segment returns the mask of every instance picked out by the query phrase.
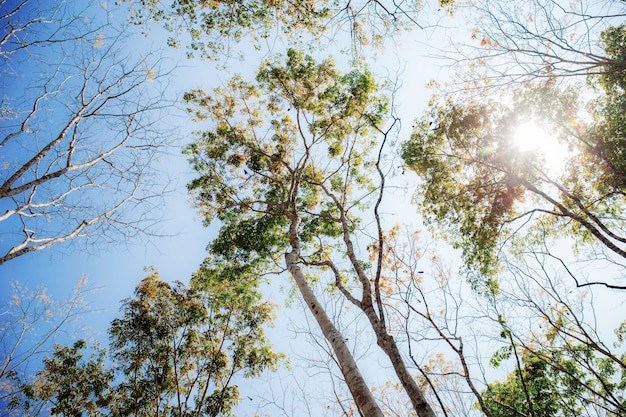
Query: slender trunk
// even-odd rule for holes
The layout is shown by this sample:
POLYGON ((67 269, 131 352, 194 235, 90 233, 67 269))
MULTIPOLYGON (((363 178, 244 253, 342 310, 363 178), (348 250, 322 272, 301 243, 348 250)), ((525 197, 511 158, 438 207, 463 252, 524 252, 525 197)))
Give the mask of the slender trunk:
POLYGON ((377 335, 377 343, 389 358, 396 374, 410 399, 414 409, 417 413, 419 417, 435 417, 436 415, 434 411, 424 396, 420 388, 413 377, 408 370, 393 337, 385 332, 381 335, 379 329, 374 328, 377 335))
POLYGON ((303 298, 318 324, 325 338, 331 345, 344 378, 355 402, 361 417, 383 417, 383 413, 378 406, 355 361, 350 351, 345 343, 343 335, 336 328, 317 299, 298 264, 300 252, 300 240, 298 234, 299 219, 294 215, 290 229, 290 242, 293 250, 285 253, 285 259, 288 270, 294 279, 303 298))
MULTIPOLYGON (((347 220, 344 210, 340 207, 342 212, 341 221, 347 253, 353 267, 362 285, 363 293, 363 297, 359 307, 364 313, 368 319, 377 337, 377 343, 388 357, 391 362, 395 372, 411 402, 414 409, 419 417, 436 417, 435 412, 425 398, 424 394, 407 368, 403 358, 400 353, 396 343, 392 336, 387 331, 384 321, 383 310, 379 309, 380 318, 376 312, 372 300, 372 293, 370 285, 370 280, 361 266, 355 252, 351 239, 347 220)), ((377 295, 378 305, 382 307, 382 302, 377 295)))

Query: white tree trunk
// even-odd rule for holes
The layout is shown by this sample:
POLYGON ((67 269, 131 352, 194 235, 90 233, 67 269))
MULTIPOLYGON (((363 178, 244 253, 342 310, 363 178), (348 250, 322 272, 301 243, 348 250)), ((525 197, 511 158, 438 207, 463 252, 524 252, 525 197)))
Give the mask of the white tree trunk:
POLYGON ((300 253, 300 239, 298 233, 299 220, 298 216, 292 216, 292 223, 290 227, 290 242, 293 250, 285 253, 286 267, 294 279, 303 298, 318 324, 324 336, 331 345, 342 373, 359 411, 362 417, 383 417, 383 413, 377 404, 354 359, 344 340, 343 336, 334 325, 317 299, 298 264, 300 253))

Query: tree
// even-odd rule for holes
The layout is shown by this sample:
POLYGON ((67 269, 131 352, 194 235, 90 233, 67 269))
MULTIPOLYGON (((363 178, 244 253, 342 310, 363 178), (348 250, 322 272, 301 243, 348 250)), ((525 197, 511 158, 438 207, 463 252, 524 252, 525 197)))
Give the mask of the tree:
POLYGON ((483 393, 485 401, 493 416, 500 417, 510 417, 524 415, 540 417, 592 415, 618 416, 624 413, 624 398, 618 385, 623 385, 623 381, 613 382, 616 370, 596 358, 584 345, 568 346, 565 352, 557 349, 546 352, 525 351, 520 357, 520 367, 507 376, 504 382, 491 382, 483 393))
POLYGON ((272 351, 264 335, 263 327, 270 323, 272 318, 272 304, 262 302, 248 271, 229 267, 222 269, 205 265, 195 275, 189 288, 177 282, 172 286, 160 279, 155 270, 139 284, 135 292, 136 298, 124 300, 123 318, 115 319, 110 328, 112 357, 123 380, 115 389, 116 398, 111 406, 114 415, 172 415, 176 416, 199 415, 214 416, 231 414, 233 408, 239 401, 239 391, 234 379, 240 374, 248 378, 258 376, 262 371, 275 367, 280 357, 272 351))
MULTIPOLYGON (((131 22, 143 26, 147 34, 150 29, 150 23, 155 22, 164 26, 172 35, 168 40, 168 45, 176 47, 187 42, 189 58, 195 55, 205 58, 216 58, 219 54, 231 52, 232 44, 248 37, 258 49, 268 38, 285 35, 291 39, 302 38, 302 32, 307 32, 319 39, 325 35, 331 38, 340 30, 345 29, 350 34, 354 51, 367 44, 382 45, 386 39, 401 30, 410 30, 415 27, 424 28, 420 25, 423 3, 418 1, 390 2, 377 0, 339 2, 325 1, 321 2, 305 1, 222 1, 218 2, 173 0, 165 2, 154 0, 150 1, 124 0, 120 4, 128 4, 131 22)), ((451 7, 454 1, 439 0, 439 7, 451 7)))
POLYGON ((555 390, 554 377, 549 374, 549 365, 532 355, 527 355, 523 359, 524 367, 509 375, 505 383, 491 383, 485 392, 486 402, 489 408, 495 416, 515 416, 519 415, 548 416, 566 415, 575 416, 581 415, 582 409, 571 403, 571 396, 578 388, 574 386, 570 387, 572 391, 555 390), (561 409, 566 414, 560 414, 561 409))
POLYGON ((341 75, 330 60, 317 63, 310 57, 291 48, 284 63, 267 61, 261 68, 254 84, 237 77, 210 95, 201 90, 190 91, 185 97, 196 120, 211 119, 216 125, 211 131, 198 132, 196 142, 187 148, 195 170, 201 175, 189 185, 207 222, 217 219, 222 223, 218 237, 210 244, 210 252, 224 259, 248 262, 261 259, 278 263, 283 255, 285 266, 329 344, 361 415, 380 415, 380 411, 339 331, 329 318, 312 289, 311 282, 329 276, 326 286, 335 290, 362 311, 375 332, 378 344, 389 358, 419 416, 435 415, 409 372, 395 342, 386 329, 385 309, 379 291, 380 275, 369 276, 367 261, 359 258, 354 239, 357 233, 368 236, 365 230, 359 231, 359 216, 369 202, 373 205, 378 227, 374 233, 382 234, 378 213, 384 182, 380 160, 385 139, 393 127, 383 131, 388 102, 379 92, 370 72, 357 70, 341 75), (380 175, 382 184, 375 184, 367 169, 380 175), (381 149, 376 147, 376 136, 382 139, 381 149))
MULTIPOLYGON (((574 89, 559 89, 550 81, 515 89, 511 97, 489 100, 456 101, 451 98, 439 101, 421 121, 403 148, 403 157, 406 164, 423 178, 425 184, 419 188, 420 208, 430 223, 442 226, 456 247, 462 249, 467 266, 483 274, 490 274, 498 270, 498 255, 506 241, 518 252, 531 252, 530 246, 541 252, 552 253, 550 239, 571 237, 576 250, 588 249, 591 258, 613 262, 626 259, 626 252, 622 213, 626 202, 620 170, 624 158, 615 148, 620 146, 622 134, 609 126, 617 126, 615 118, 620 118, 619 104, 606 95, 589 106, 595 119, 589 124, 579 117, 578 97, 574 89), (563 171, 554 171, 540 149, 521 151, 514 140, 515 128, 528 121, 533 121, 542 126, 557 140, 569 147, 571 154, 562 158, 565 162, 563 171)), ((621 288, 617 283, 603 281, 605 285, 621 288)))
POLYGON ((0 201, 3 207, 0 219, 3 240, 0 249, 0 264, 28 253, 75 240, 93 243, 113 243, 121 236, 128 238, 140 233, 154 233, 154 210, 165 187, 151 167, 163 146, 164 129, 156 126, 160 110, 169 106, 162 82, 168 71, 149 53, 137 58, 124 51, 123 45, 128 35, 108 19, 107 10, 79 9, 77 4, 67 3, 43 6, 38 1, 26 0, 2 5, 0 41, 3 80, 0 125, 0 201))
MULTIPOLYGON (((87 285, 87 279, 81 279, 78 283, 71 296, 64 300, 58 301, 53 298, 43 286, 32 290, 16 282, 12 284, 13 290, 10 300, 3 306, 0 315, 0 403, 9 404, 11 398, 19 392, 21 384, 32 383, 37 365, 48 352, 53 349, 53 343, 66 332, 71 331, 73 324, 89 311, 89 307, 86 296, 94 290, 87 285)), ((0 413, 3 416, 7 415, 4 411, 0 413)))
POLYGON ((189 287, 177 282, 171 285, 161 280, 158 271, 151 269, 149 274, 136 288, 135 297, 124 300, 122 309, 123 317, 113 320, 109 329, 111 364, 105 362, 106 350, 95 346, 89 359, 84 359, 87 342, 81 339, 71 346, 56 345, 52 355, 44 359, 42 368, 31 381, 17 378, 19 390, 8 393, 11 410, 18 410, 28 415, 93 416, 151 415, 186 416, 229 416, 240 399, 237 379, 258 377, 264 370, 275 369, 283 356, 272 351, 264 332, 264 327, 271 324, 274 306, 262 300, 257 288, 258 280, 251 269, 217 265, 207 261, 194 276, 189 287))

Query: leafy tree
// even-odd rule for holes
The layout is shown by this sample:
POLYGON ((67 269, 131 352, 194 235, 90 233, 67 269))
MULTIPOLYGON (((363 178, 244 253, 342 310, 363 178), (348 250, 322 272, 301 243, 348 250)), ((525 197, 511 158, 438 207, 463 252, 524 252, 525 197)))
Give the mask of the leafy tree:
MULTIPOLYGON (((448 238, 463 254, 470 282, 479 288, 483 305, 474 320, 481 331, 469 340, 489 336, 489 321, 479 327, 481 313, 500 325, 506 345, 495 354, 491 363, 514 365, 505 382, 494 382, 467 373, 462 355, 457 365, 448 362, 438 367, 439 374, 459 373, 487 386, 476 398, 475 408, 487 415, 510 416, 621 415, 624 411, 624 354, 620 343, 613 347, 592 317, 593 303, 564 283, 569 280, 578 287, 600 284, 611 289, 625 289, 621 281, 626 247, 624 238, 623 127, 624 102, 623 25, 607 26, 607 22, 622 21, 623 13, 592 14, 585 11, 564 11, 573 5, 549 2, 521 5, 489 2, 484 10, 493 31, 473 33, 484 49, 482 79, 472 86, 481 86, 476 95, 446 95, 434 99, 403 148, 404 162, 420 176, 417 194, 418 208, 434 231, 448 238), (514 139, 518 126, 532 120, 563 145, 563 170, 555 169, 542 150, 522 151, 514 139), (586 100, 583 89, 565 78, 572 75, 584 75, 596 98, 586 100), (579 294, 580 311, 567 298, 570 293, 579 294), (556 19, 556 10, 562 11, 577 22, 556 19), (570 30, 587 25, 580 38, 570 30), (495 92, 490 87, 506 85, 508 90, 495 92), (503 17, 494 10, 511 12, 503 17), (509 320, 518 322, 516 327, 510 326, 509 320), (582 270, 587 279, 578 278, 582 270)), ((451 313, 431 314, 432 296, 419 285, 414 288, 423 298, 409 305, 410 311, 430 322, 440 338, 459 354, 468 344, 457 329, 463 295, 442 299, 445 306, 457 305, 451 313)), ((600 297, 611 299, 610 291, 600 297)), ((612 6, 621 7, 621 2, 613 2, 612 6)))
MULTIPOLYGON (((620 415, 624 413, 626 380, 626 355, 624 351, 624 323, 618 324, 612 335, 612 313, 601 317, 595 294, 590 291, 573 291, 573 286, 547 265, 550 257, 537 255, 534 260, 516 258, 506 259, 506 267, 498 295, 488 297, 486 313, 498 325, 499 337, 491 341, 493 346, 501 344, 489 361, 492 366, 509 370, 509 374, 504 382, 489 381, 482 395, 495 415, 539 415, 543 412, 558 416, 569 415, 620 415)), ((598 297, 603 304, 608 298, 598 297)))
POLYGON ((97 348, 88 360, 84 359, 85 341, 81 340, 70 346, 55 345, 54 354, 43 361, 43 369, 37 373, 33 381, 22 381, 18 390, 8 393, 11 409, 31 415, 55 414, 65 416, 149 416, 159 415, 176 416, 230 416, 239 401, 238 377, 255 378, 267 369, 275 369, 282 356, 273 352, 263 331, 273 318, 273 305, 262 300, 257 288, 258 280, 253 270, 228 266, 222 267, 207 261, 194 276, 189 288, 178 282, 171 285, 161 280, 155 269, 136 287, 135 297, 125 300, 122 307, 123 317, 114 320, 109 328, 111 367, 106 368, 105 350, 97 348))
POLYGON ((124 318, 114 319, 110 328, 112 358, 123 381, 115 387, 116 400, 111 405, 114 415, 170 415, 174 416, 203 415, 210 416, 231 415, 232 409, 239 401, 239 391, 234 379, 239 373, 248 378, 258 376, 263 370, 275 367, 280 356, 272 352, 264 334, 263 327, 272 321, 272 305, 260 301, 260 295, 255 289, 253 280, 243 271, 235 277, 232 269, 221 270, 204 266, 195 275, 189 288, 177 282, 172 286, 160 279, 155 270, 136 287, 135 298, 125 300, 122 310, 124 318))
POLYGON ((624 158, 620 150, 623 137, 618 120, 623 117, 621 88, 611 82, 619 78, 619 72, 601 78, 607 93, 590 105, 594 120, 589 124, 579 117, 578 97, 574 89, 559 89, 552 81, 516 88, 508 104, 506 99, 439 100, 421 121, 403 148, 403 160, 425 180, 418 192, 421 209, 431 224, 436 224, 446 231, 454 244, 462 250, 467 265, 482 273, 490 274, 498 269, 497 255, 502 244, 510 240, 511 235, 517 236, 518 251, 525 251, 532 246, 549 248, 548 238, 571 236, 577 249, 591 249, 595 258, 613 260, 626 258, 624 227, 622 213, 626 202, 621 168, 624 158), (539 149, 525 152, 520 150, 514 140, 515 129, 526 121, 533 121, 543 126, 557 140, 569 147, 572 155, 564 157, 565 167, 562 173, 551 170, 539 149))
POLYGON ((486 398, 485 402, 494 416, 503 417, 525 415, 530 415, 539 417, 556 416, 576 416, 581 415, 582 409, 571 403, 574 392, 580 388, 573 386, 571 391, 556 389, 556 380, 549 374, 550 366, 535 355, 527 355, 523 359, 523 369, 515 371, 507 377, 506 381, 501 383, 497 382, 490 384, 484 393, 486 398))
POLYGON ((376 148, 377 136, 383 144, 394 125, 383 131, 388 101, 380 94, 372 76, 367 70, 354 70, 346 74, 339 73, 330 59, 317 63, 310 57, 291 49, 283 62, 271 61, 262 65, 254 84, 237 77, 211 95, 197 89, 185 95, 195 119, 214 121, 214 129, 197 133, 197 141, 186 149, 199 176, 189 186, 207 222, 217 219, 222 223, 219 235, 209 246, 211 253, 222 258, 246 263, 261 260, 279 263, 283 255, 285 266, 329 344, 360 413, 369 416, 381 413, 340 333, 330 319, 314 292, 311 283, 329 277, 324 285, 335 290, 363 312, 375 333, 378 344, 389 358, 416 412, 421 416, 435 415, 420 388, 409 372, 397 346, 386 327, 385 308, 380 291, 380 270, 371 279, 366 254, 355 250, 356 236, 372 236, 359 229, 360 216, 370 202, 374 208, 378 235, 382 240, 378 210, 384 187, 384 177, 380 163, 382 148, 376 148), (377 185, 368 171, 380 176, 381 185, 377 185))
MULTIPOLYGON (((287 1, 234 1, 230 0, 213 2, 200 0, 196 1, 171 0, 166 2, 154 0, 147 1, 123 0, 117 4, 127 4, 131 21, 144 27, 147 33, 151 22, 162 24, 173 35, 167 40, 170 46, 179 46, 183 43, 188 43, 188 55, 214 58, 221 53, 228 52, 232 42, 247 37, 251 38, 256 47, 260 49, 262 41, 273 36, 284 34, 293 39, 305 32, 309 32, 319 39, 324 34, 331 37, 343 27, 350 33, 354 49, 367 44, 381 45, 387 37, 402 29, 421 28, 420 22, 423 3, 419 1, 392 2, 377 0, 339 2, 329 1, 314 2, 309 0, 287 1)), ((454 2, 449 0, 439 0, 440 7, 451 7, 454 2)))
POLYGON ((164 145, 160 138, 166 136, 162 128, 157 136, 155 123, 161 109, 170 105, 160 89, 167 72, 149 51, 142 58, 125 54, 123 45, 129 34, 109 19, 108 12, 99 8, 84 9, 76 2, 48 4, 33 0, 17 2, 3 2, 0 8, 0 51, 2 86, 0 122, 0 202, 3 208, 0 223, 3 238, 0 247, 0 264, 25 254, 78 240, 93 243, 112 243, 121 236, 130 237, 143 232, 152 233, 155 220, 148 214, 159 200, 165 187, 156 181, 150 166, 164 145))
POLYGON ((14 401, 10 408, 19 407, 29 415, 39 415, 43 412, 66 417, 99 416, 104 415, 103 411, 107 408, 113 397, 110 386, 114 376, 112 369, 105 369, 105 351, 98 348, 86 362, 83 353, 87 346, 87 342, 82 338, 72 346, 55 345, 53 356, 44 359, 44 369, 38 372, 34 382, 23 386, 23 404, 17 404, 16 400, 20 397, 14 397, 14 401))

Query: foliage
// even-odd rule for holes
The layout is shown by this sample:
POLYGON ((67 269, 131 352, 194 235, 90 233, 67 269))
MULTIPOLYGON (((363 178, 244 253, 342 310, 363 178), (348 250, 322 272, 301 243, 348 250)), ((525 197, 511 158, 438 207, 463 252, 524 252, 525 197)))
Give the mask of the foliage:
POLYGON ((626 129, 626 116, 623 110, 626 106, 626 70, 623 65, 626 55, 626 24, 618 27, 610 27, 601 34, 604 49, 611 58, 622 65, 612 64, 606 66, 601 74, 590 78, 590 83, 597 86, 603 94, 588 106, 588 110, 594 119, 594 123, 590 126, 586 134, 586 139, 592 151, 586 153, 586 157, 580 162, 590 165, 594 165, 601 170, 599 181, 593 184, 601 192, 608 193, 612 192, 623 195, 626 191, 626 129))
POLYGON ((39 415, 39 411, 34 412, 30 409, 50 403, 49 413, 68 417, 95 416, 103 415, 102 410, 107 409, 113 398, 110 386, 114 376, 112 369, 106 369, 104 364, 106 352, 98 348, 86 362, 83 353, 87 346, 87 342, 82 339, 70 346, 55 345, 53 356, 44 359, 44 368, 36 374, 35 381, 22 387, 24 397, 22 405, 16 402, 19 397, 14 397, 13 402, 8 408, 20 408, 30 415, 39 415))
POLYGON ((577 95, 573 89, 559 89, 550 81, 516 88, 507 105, 507 100, 473 100, 456 102, 452 99, 437 103, 423 118, 403 148, 404 162, 421 176, 424 182, 418 191, 420 207, 430 223, 446 231, 456 247, 462 249, 466 265, 483 274, 492 274, 498 270, 498 250, 515 233, 521 249, 526 250, 534 244, 543 245, 547 236, 572 238, 577 248, 588 247, 595 248, 597 256, 625 258, 622 213, 626 201, 619 168, 623 162, 623 155, 614 150, 619 146, 619 132, 610 133, 611 117, 622 117, 621 104, 613 102, 606 96, 593 103, 594 122, 587 124, 580 118, 577 95), (521 151, 514 140, 515 128, 528 121, 533 121, 551 133, 552 139, 568 146, 570 154, 564 156, 564 171, 553 170, 541 149, 521 151))
POLYGON ((520 414, 540 416, 580 415, 581 408, 569 406, 570 396, 574 393, 555 389, 555 381, 548 373, 551 367, 534 354, 524 358, 524 366, 521 371, 515 371, 502 383, 491 383, 484 393, 486 403, 494 416, 516 416, 520 414), (526 392, 531 402, 524 396, 526 392), (559 413, 560 410, 564 410, 565 414, 559 413), (566 398, 563 393, 568 394, 566 398))
MULTIPOLYGON (((187 42, 189 58, 195 55, 206 58, 215 58, 222 53, 228 53, 232 43, 248 36, 258 50, 268 37, 285 35, 293 41, 302 37, 302 32, 309 32, 318 40, 324 35, 331 38, 342 28, 351 34, 354 49, 369 44, 382 45, 389 36, 402 29, 409 30, 419 25, 422 2, 413 0, 397 2, 375 1, 348 2, 299 0, 295 1, 276 0, 250 1, 234 1, 172 0, 165 2, 154 0, 146 1, 124 0, 116 2, 128 6, 131 22, 142 26, 147 33, 152 22, 163 25, 172 35, 168 40, 168 45, 176 47, 187 42)), ((454 1, 439 1, 441 7, 451 7, 454 1)))
POLYGON ((337 236, 341 233, 334 215, 334 201, 324 193, 337 192, 347 195, 361 187, 369 188, 368 179, 358 169, 365 165, 366 150, 373 145, 371 126, 379 123, 386 110, 385 99, 376 95, 376 85, 370 72, 356 70, 344 75, 340 74, 329 59, 320 63, 296 50, 289 50, 284 68, 273 62, 266 62, 259 71, 256 85, 236 77, 212 96, 201 90, 190 91, 185 97, 197 120, 212 119, 217 124, 214 130, 197 133, 197 141, 186 149, 195 170, 202 174, 188 185, 196 197, 196 202, 207 222, 219 219, 223 224, 219 235, 209 249, 220 256, 245 260, 252 256, 270 259, 283 252, 289 243, 289 217, 293 211, 302 219, 302 242, 312 243, 315 236, 337 236))
POLYGON ((299 1, 295 2, 277 1, 244 2, 227 0, 215 2, 203 1, 184 1, 176 0, 164 3, 156 0, 139 2, 132 0, 124 0, 131 13, 131 22, 144 26, 147 32, 152 21, 160 24, 175 35, 168 39, 168 46, 180 46, 179 32, 182 26, 190 39, 188 55, 199 53, 204 58, 223 51, 227 44, 223 38, 236 41, 251 33, 255 43, 270 36, 276 25, 285 27, 285 31, 311 30, 318 21, 330 17, 330 10, 326 5, 322 6, 310 1, 299 1))
MULTIPOLYGON (((517 91, 515 104, 509 107, 497 101, 475 102, 456 104, 450 100, 434 105, 416 128, 409 141, 404 144, 402 156, 406 164, 417 172, 424 182, 418 191, 420 207, 427 217, 427 221, 449 231, 455 246, 462 249, 467 265, 476 266, 483 274, 494 271, 496 251, 501 238, 506 235, 505 225, 520 214, 515 204, 524 200, 526 190, 523 182, 533 183, 539 179, 535 169, 540 170, 544 168, 541 164, 536 165, 536 155, 523 154, 516 149, 512 136, 516 124, 536 116, 541 108, 534 91, 517 91)), ((571 103, 571 97, 561 97, 560 103, 571 103)), ((552 118, 561 116, 557 113, 546 115, 552 118)), ((561 112, 561 108, 557 107, 552 111, 561 112)))
POLYGON ((122 309, 123 317, 114 320, 109 328, 111 367, 105 368, 105 350, 97 348, 88 360, 84 359, 85 341, 81 340, 70 346, 56 345, 53 355, 44 360, 43 369, 37 373, 34 381, 21 383, 20 394, 12 393, 11 408, 33 415, 48 412, 65 416, 133 415, 204 416, 231 415, 240 398, 237 382, 240 375, 246 378, 258 377, 264 370, 275 369, 282 356, 273 352, 263 331, 273 318, 273 305, 263 301, 256 287, 257 281, 249 276, 253 271, 213 268, 207 263, 194 275, 190 288, 178 282, 171 285, 161 280, 155 269, 136 287, 135 296, 124 301, 122 309))
POLYGON ((167 414, 180 416, 195 413, 202 415, 231 415, 233 406, 239 402, 239 391, 232 378, 241 372, 247 377, 257 376, 264 370, 275 366, 280 357, 271 351, 262 328, 272 320, 272 306, 260 301, 260 297, 244 275, 226 282, 218 271, 203 268, 194 276, 190 289, 177 282, 172 286, 160 280, 157 271, 152 271, 135 290, 135 298, 124 300, 123 318, 114 320, 110 328, 112 357, 125 380, 115 388, 119 398, 115 404, 115 413, 141 415, 167 414))
POLYGON ((591 348, 582 344, 576 345, 566 345, 561 349, 555 347, 549 351, 541 351, 525 350, 521 358, 522 367, 509 374, 504 382, 491 382, 482 394, 489 409, 494 417, 510 417, 522 415, 531 415, 539 417, 578 416, 595 409, 608 416, 618 416, 624 413, 626 403, 624 395, 625 384, 623 362, 614 362, 610 358, 598 359, 591 348))

